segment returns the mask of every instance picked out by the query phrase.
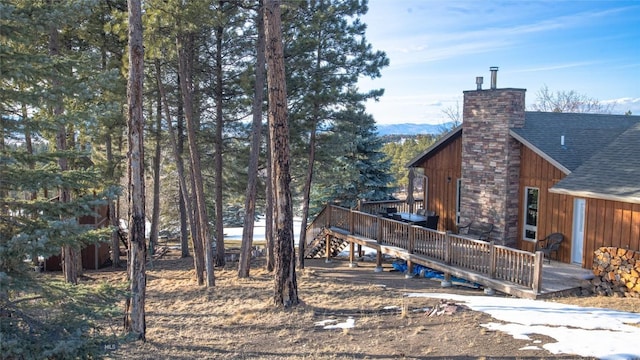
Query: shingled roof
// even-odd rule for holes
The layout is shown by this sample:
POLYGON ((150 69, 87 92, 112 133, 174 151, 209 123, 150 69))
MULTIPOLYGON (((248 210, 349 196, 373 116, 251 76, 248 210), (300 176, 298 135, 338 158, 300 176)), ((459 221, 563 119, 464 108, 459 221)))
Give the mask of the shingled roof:
POLYGON ((571 173, 628 129, 640 121, 640 117, 634 116, 598 114, 572 113, 525 112, 525 127, 511 129, 511 135, 544 158, 552 163, 566 174, 571 173), (561 142, 561 137, 564 137, 564 146, 561 142))
POLYGON ((565 194, 576 196, 605 199, 640 204, 640 122, 636 121, 636 123, 617 137, 606 146, 600 149, 590 158, 570 174, 551 188, 550 192, 565 194))

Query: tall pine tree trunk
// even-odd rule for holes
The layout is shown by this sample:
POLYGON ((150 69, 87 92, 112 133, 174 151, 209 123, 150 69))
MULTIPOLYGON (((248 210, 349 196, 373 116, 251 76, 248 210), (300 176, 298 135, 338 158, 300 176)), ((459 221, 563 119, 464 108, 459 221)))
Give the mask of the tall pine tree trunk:
MULTIPOLYGON (((178 184, 180 188, 180 221, 182 257, 189 257, 189 247, 186 227, 186 223, 189 222, 189 227, 193 241, 194 253, 194 265, 196 269, 196 277, 199 285, 204 284, 203 271, 204 273, 204 256, 197 256, 202 254, 202 242, 199 237, 196 225, 193 218, 193 211, 189 197, 189 190, 187 186, 187 178, 184 169, 184 162, 182 158, 182 128, 179 124, 177 136, 171 121, 171 113, 169 110, 169 105, 162 81, 162 72, 160 68, 160 61, 156 59, 155 63, 156 73, 156 80, 163 106, 169 132, 169 136, 178 174, 178 184)), ((180 113, 178 119, 178 124, 182 123, 180 113)))
POLYGON ((163 105, 167 122, 167 127, 177 169, 180 194, 181 228, 182 240, 181 239, 182 253, 182 257, 188 257, 188 241, 185 239, 186 235, 186 230, 182 224, 184 217, 190 225, 191 223, 191 235, 193 240, 195 253, 194 262, 198 284, 204 284, 203 271, 204 267, 203 261, 204 257, 197 255, 203 253, 202 246, 202 242, 199 238, 192 214, 192 210, 191 201, 189 201, 189 194, 182 156, 182 141, 181 130, 177 136, 171 121, 169 106, 162 81, 160 62, 156 59, 155 66, 157 86, 163 105))
POLYGON ((130 295, 126 302, 125 315, 125 330, 144 342, 146 338, 145 304, 146 292, 146 276, 145 215, 144 148, 143 88, 144 66, 143 62, 144 52, 142 35, 141 0, 128 0, 129 26, 129 74, 127 87, 128 103, 128 185, 129 207, 129 261, 130 295))
POLYGON ((275 263, 274 250, 275 233, 274 226, 274 215, 275 211, 274 200, 274 186, 275 178, 272 164, 271 145, 269 131, 267 131, 267 141, 266 145, 267 149, 266 169, 267 175, 266 188, 265 192, 266 192, 265 239, 266 243, 266 270, 270 272, 274 270, 275 263))
MULTIPOLYGON (((62 256, 62 261, 64 278, 67 283, 77 284, 77 255, 75 249, 70 245, 64 245, 61 250, 62 256)), ((64 112, 64 106, 61 98, 57 98, 53 107, 53 115, 56 119, 58 123, 56 138, 56 147, 57 151, 63 152, 67 150, 67 131, 65 123, 61 118, 64 112)), ((49 48, 49 54, 53 57, 60 56, 60 47, 58 30, 55 25, 50 29, 49 48)), ((71 199, 71 194, 70 189, 61 184, 58 194, 58 201, 62 203, 68 203, 71 199)), ((68 159, 62 154, 58 161, 61 173, 68 171, 68 159)), ((53 73, 52 78, 51 85, 54 91, 58 91, 61 86, 58 74, 53 73)))
POLYGON ((298 247, 298 264, 302 270, 304 267, 304 262, 306 239, 306 234, 307 222, 309 211, 310 193, 313 176, 315 158, 316 138, 316 126, 317 122, 314 122, 313 128, 310 134, 308 168, 303 193, 302 216, 298 247))
MULTIPOLYGON (((303 192, 302 213, 302 218, 299 238, 298 253, 298 263, 301 269, 304 268, 304 257, 306 241, 306 230, 309 212, 310 194, 314 171, 317 132, 318 124, 320 120, 320 105, 317 100, 323 87, 321 81, 316 80, 313 87, 315 94, 314 99, 311 125, 309 141, 309 145, 308 168, 303 192)), ((322 70, 322 41, 318 41, 318 47, 316 51, 315 66, 316 74, 320 74, 322 70)), ((322 31, 318 36, 322 37, 322 31)))
POLYGON ((160 173, 161 151, 161 142, 162 138, 161 134, 162 120, 162 102, 160 92, 157 93, 156 110, 155 139, 155 148, 153 168, 153 177, 154 181, 153 188, 153 209, 151 222, 149 251, 150 251, 152 257, 158 245, 159 232, 160 206, 160 173))
MULTIPOLYGON (((215 81, 216 85, 214 96, 214 100, 216 105, 216 127, 214 143, 215 148, 214 155, 214 172, 215 182, 214 186, 215 198, 215 209, 216 215, 215 220, 216 250, 215 265, 221 267, 225 265, 225 252, 223 226, 223 179, 222 175, 223 169, 223 159, 222 155, 223 147, 223 128, 224 124, 223 111, 223 68, 222 63, 223 39, 223 25, 217 25, 216 30, 215 81)), ((224 1, 219 1, 219 11, 223 12, 224 1)))
POLYGON ((251 139, 251 149, 248 173, 248 180, 245 198, 245 214, 239 263, 238 276, 241 278, 249 277, 252 243, 254 230, 256 199, 256 188, 260 147, 260 143, 262 128, 262 107, 264 99, 265 63, 265 48, 264 29, 262 13, 262 1, 259 1, 258 13, 256 21, 256 25, 258 30, 258 37, 256 47, 257 52, 256 63, 254 91, 254 96, 252 108, 253 115, 251 139))
MULTIPOLYGON (((184 181, 181 186, 181 212, 184 207, 184 211, 181 215, 181 228, 182 236, 181 245, 183 248, 183 254, 185 257, 189 256, 188 250, 190 245, 189 239, 192 239, 191 243, 194 249, 194 254, 199 254, 199 256, 194 256, 194 263, 200 262, 200 277, 202 278, 199 284, 204 284, 203 273, 204 275, 204 256, 201 247, 199 253, 195 250, 195 243, 193 239, 199 239, 198 230, 196 226, 196 221, 193 219, 192 202, 189 201, 190 197, 190 191, 187 185, 188 183, 186 178, 187 174, 184 168, 184 142, 185 138, 184 133, 184 113, 180 95, 177 100, 178 105, 176 118, 177 158, 181 167, 184 181)), ((202 240, 198 243, 202 246, 202 240)))
POLYGON ((265 25, 269 110, 269 126, 271 146, 273 157, 273 169, 275 177, 274 197, 276 207, 275 211, 276 219, 275 223, 276 237, 274 246, 275 256, 275 281, 274 302, 275 306, 289 307, 299 304, 295 267, 295 261, 292 202, 290 186, 291 178, 290 174, 289 133, 287 114, 286 87, 283 48, 281 32, 281 13, 279 0, 265 0, 264 21, 265 25))
MULTIPOLYGON (((116 268, 120 267, 120 259, 119 220, 116 211, 116 202, 113 200, 109 200, 108 205, 108 215, 109 223, 112 227, 114 229, 111 234, 111 257, 112 267, 116 268)), ((109 130, 108 129, 105 139, 106 157, 108 165, 108 175, 110 179, 114 179, 115 167, 113 153, 113 141, 109 130)))
POLYGON ((197 222, 199 230, 200 238, 203 243, 204 256, 205 262, 206 284, 209 288, 215 286, 213 259, 208 217, 204 192, 199 150, 196 139, 196 134, 192 95, 193 91, 192 87, 191 74, 192 69, 189 57, 192 44, 192 35, 188 34, 177 37, 177 43, 179 62, 179 68, 180 86, 182 94, 187 130, 187 137, 191 161, 192 178, 194 186, 193 188, 196 202, 197 222))

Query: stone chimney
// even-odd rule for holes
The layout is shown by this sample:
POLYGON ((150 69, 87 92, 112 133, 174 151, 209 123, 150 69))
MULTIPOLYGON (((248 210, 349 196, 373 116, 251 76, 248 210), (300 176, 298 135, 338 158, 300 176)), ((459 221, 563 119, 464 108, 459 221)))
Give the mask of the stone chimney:
POLYGON ((517 89, 511 88, 499 89, 495 87, 497 75, 497 67, 491 67, 491 88, 486 90, 477 89, 464 92, 462 143, 462 184, 460 198, 460 221, 463 226, 473 220, 494 223, 494 230, 491 235, 491 240, 495 240, 497 244, 516 246, 518 229, 520 154, 519 143, 508 134, 510 129, 524 126, 525 110, 525 89, 517 89))

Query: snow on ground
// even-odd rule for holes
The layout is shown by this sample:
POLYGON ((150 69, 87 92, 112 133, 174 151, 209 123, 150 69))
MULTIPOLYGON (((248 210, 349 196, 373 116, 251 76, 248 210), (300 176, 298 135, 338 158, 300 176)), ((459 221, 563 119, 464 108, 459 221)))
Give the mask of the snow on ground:
MULTIPOLYGON (((640 346, 637 345, 640 338, 640 327, 628 324, 640 324, 640 314, 624 312, 609 309, 582 307, 546 301, 485 296, 471 296, 437 293, 408 293, 407 297, 426 297, 452 300, 464 304, 472 310, 484 312, 503 323, 493 322, 481 325, 488 329, 506 332, 515 338, 528 340, 530 334, 541 334, 553 338, 558 342, 545 344, 543 348, 554 354, 572 354, 608 359, 640 359, 640 346)), ((539 349, 535 341, 522 350, 534 350, 539 349)))
MULTIPOLYGON (((253 237, 253 241, 265 241, 265 233, 266 227, 265 218, 261 216, 254 224, 253 237)), ((243 227, 224 227, 224 240, 234 240, 241 241, 242 237, 243 227)), ((299 237, 301 224, 301 218, 294 218, 293 225, 294 237, 297 246, 297 241, 299 237)))
POLYGON ((345 329, 354 328, 355 326, 355 319, 352 317, 348 317, 348 318, 345 322, 339 323, 338 324, 338 320, 332 319, 325 320, 317 322, 313 325, 318 326, 322 326, 324 330, 325 328, 326 330, 337 329, 345 329))

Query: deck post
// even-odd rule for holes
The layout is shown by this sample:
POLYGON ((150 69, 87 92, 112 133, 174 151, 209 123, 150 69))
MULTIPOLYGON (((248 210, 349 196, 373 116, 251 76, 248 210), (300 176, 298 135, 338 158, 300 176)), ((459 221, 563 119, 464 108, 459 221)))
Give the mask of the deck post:
POLYGON ((354 221, 355 216, 354 215, 354 211, 355 210, 351 209, 349 211, 349 232, 352 234, 354 234, 354 230, 355 226, 354 221))
POLYGON ((490 248, 489 257, 490 255, 489 264, 489 270, 488 274, 490 278, 495 278, 496 270, 496 257, 495 246, 495 242, 492 240, 490 243, 490 248))
POLYGON ((441 282, 441 287, 445 288, 452 287, 451 274, 446 272, 444 274, 444 278, 441 282))
POLYGON ((358 257, 363 257, 364 255, 362 248, 362 245, 361 244, 357 244, 357 247, 358 257))
POLYGON ((452 233, 448 230, 445 237, 444 248, 444 262, 449 265, 451 262, 451 239, 450 234, 452 233))
MULTIPOLYGON (((382 227, 383 225, 382 216, 378 214, 377 219, 377 225, 378 223, 377 230, 376 240, 379 245, 381 243, 383 231, 382 227)), ((382 253, 380 247, 376 250, 376 267, 374 271, 377 272, 381 272, 383 271, 382 262, 382 253)))
POLYGON ((325 248, 326 256, 325 263, 330 263, 331 261, 331 235, 327 234, 325 238, 325 240, 326 250, 325 248))
POLYGON ((357 267, 357 263, 354 262, 354 254, 355 250, 354 247, 354 242, 351 242, 350 240, 349 245, 350 246, 349 253, 349 267, 353 268, 357 267))
POLYGON ((540 251, 535 252, 534 262, 533 275, 532 288, 538 295, 541 291, 542 287, 542 279, 543 257, 543 253, 540 251))
POLYGON ((374 272, 378 273, 379 272, 383 272, 382 261, 382 253, 380 249, 378 249, 376 253, 376 266, 374 270, 374 272))
MULTIPOLYGON (((409 254, 413 254, 414 252, 415 240, 415 227, 411 225, 409 225, 408 232, 408 248, 407 250, 409 254)), ((412 278, 414 269, 413 270, 414 265, 412 261, 411 262, 410 257, 407 261, 407 271, 405 275, 406 278, 412 278)))

